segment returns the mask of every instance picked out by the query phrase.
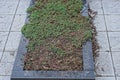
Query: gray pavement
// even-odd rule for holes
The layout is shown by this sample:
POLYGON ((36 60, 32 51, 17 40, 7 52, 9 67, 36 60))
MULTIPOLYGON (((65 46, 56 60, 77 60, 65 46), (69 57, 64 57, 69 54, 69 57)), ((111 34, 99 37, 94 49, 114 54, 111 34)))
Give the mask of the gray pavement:
POLYGON ((98 12, 98 13, 95 18, 94 23, 94 24, 96 27, 98 33, 96 37, 98 41, 99 47, 100 45, 100 51, 99 49, 98 55, 95 60, 95 64, 96 76, 97 74, 96 80, 120 80, 120 21, 119 23, 120 19, 120 0, 89 0, 89 4, 91 9, 98 12))
POLYGON ((17 52, 17 51, 19 44, 21 36, 22 36, 21 31, 22 26, 25 24, 26 17, 27 15, 26 10, 27 8, 30 4, 30 0, 0 0, 0 80, 10 80, 10 77, 12 70, 14 62, 17 52))
MULTIPOLYGON (((89 0, 90 8, 93 10, 98 12, 98 13, 95 18, 94 23, 94 24, 96 27, 98 33, 96 37, 98 41, 100 48, 98 55, 95 60, 95 66, 96 76, 97 74, 96 80, 120 80, 120 39, 120 0, 89 0)), ((0 80, 10 80, 10 77, 13 66, 20 40, 22 34, 21 33, 21 29, 24 24, 25 24, 25 20, 27 15, 26 10, 27 8, 30 4, 30 0, 0 0, 0 80)))

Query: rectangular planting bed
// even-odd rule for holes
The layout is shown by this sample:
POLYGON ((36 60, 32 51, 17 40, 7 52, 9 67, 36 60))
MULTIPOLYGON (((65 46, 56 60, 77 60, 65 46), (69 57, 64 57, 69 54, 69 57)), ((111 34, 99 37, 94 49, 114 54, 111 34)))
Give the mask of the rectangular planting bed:
MULTIPOLYGON (((80 15, 78 7, 79 9, 89 8, 85 5, 86 6, 81 5, 84 3, 84 5, 87 1, 82 2, 82 0, 53 0, 35 0, 34 5, 28 9, 29 15, 29 22, 25 24, 22 29, 22 33, 24 34, 21 39, 13 69, 11 77, 11 80, 95 80, 94 69, 93 55, 92 48, 92 30, 91 25, 89 22, 89 18, 84 17, 84 16, 80 15)), ((81 11, 83 15, 85 10, 85 15, 87 14, 86 9, 81 11)))
POLYGON ((20 44, 16 58, 13 69, 11 77, 11 80, 95 80, 94 69, 93 55, 92 50, 92 45, 91 41, 87 41, 86 44, 83 45, 82 54, 83 52, 83 71, 43 71, 45 70, 37 71, 31 71, 23 70, 24 61, 23 58, 26 52, 25 45, 26 47, 26 42, 27 42, 25 38, 23 37, 22 36, 20 44))

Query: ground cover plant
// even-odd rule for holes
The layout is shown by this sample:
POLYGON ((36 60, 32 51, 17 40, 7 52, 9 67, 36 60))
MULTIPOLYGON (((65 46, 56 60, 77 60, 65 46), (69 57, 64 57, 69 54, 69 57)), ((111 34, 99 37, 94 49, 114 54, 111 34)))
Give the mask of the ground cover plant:
POLYGON ((83 4, 82 0, 34 0, 35 2, 29 9, 28 7, 29 18, 29 22, 24 25, 22 29, 22 32, 24 35, 29 41, 29 43, 27 47, 28 50, 26 56, 25 54, 24 63, 24 69, 27 70, 82 70, 83 66, 82 55, 82 44, 88 40, 90 40, 92 37, 92 30, 89 22, 89 18, 81 16, 80 13, 81 8, 82 10, 83 4))

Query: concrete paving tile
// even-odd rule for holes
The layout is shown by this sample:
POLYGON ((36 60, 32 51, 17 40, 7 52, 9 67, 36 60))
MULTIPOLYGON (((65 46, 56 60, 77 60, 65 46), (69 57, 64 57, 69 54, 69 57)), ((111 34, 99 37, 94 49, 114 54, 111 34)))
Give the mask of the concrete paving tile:
POLYGON ((1 2, 0 5, 0 14, 15 14, 15 11, 17 7, 17 3, 15 2, 1 2))
POLYGON ((105 52, 111 51, 109 49, 109 45, 107 36, 106 32, 98 32, 96 37, 99 47, 99 51, 107 51, 105 52))
POLYGON ((94 80, 115 80, 115 77, 96 77, 96 79, 94 80))
POLYGON ((103 15, 96 15, 95 19, 94 19, 93 23, 96 28, 97 31, 106 31, 106 29, 104 17, 103 15))
POLYGON ((8 32, 0 32, 0 51, 3 51, 7 38, 8 34, 8 32))
POLYGON ((113 60, 115 68, 116 75, 120 77, 120 52, 112 52, 113 60))
POLYGON ((25 22, 27 15, 16 15, 12 26, 11 31, 21 31, 21 29, 25 23, 25 22))
POLYGON ((10 80, 10 76, 0 76, 0 80, 10 80))
POLYGON ((120 8, 119 10, 120 6, 120 0, 102 0, 103 7, 105 14, 120 14, 120 8), (106 6, 106 4, 107 4, 107 5, 106 6))
POLYGON ((111 56, 109 52, 99 52, 97 57, 95 59, 95 67, 96 75, 99 76, 114 76, 114 72, 113 67, 111 56))
POLYGON ((31 4, 31 0, 20 0, 19 6, 18 7, 16 15, 17 14, 27 14, 27 9, 30 5, 31 4))
POLYGON ((12 70, 13 66, 13 63, 0 63, 0 76, 7 76, 11 75, 12 70))
POLYGON ((120 51, 120 32, 108 32, 109 37, 110 41, 111 49, 113 51, 120 51))
MULTIPOLYGON (((13 15, 0 15, 0 31, 9 31, 9 29, 10 29, 13 18, 13 15)), ((0 11, 1 11, 1 10, 0 9, 0 11)))
POLYGON ((97 11, 98 14, 103 14, 101 2, 101 0, 90 0, 89 3, 90 9, 94 10, 92 11, 97 11))
POLYGON ((120 31, 120 21, 119 23, 120 19, 120 15, 105 15, 105 18, 107 26, 108 31, 120 31))
POLYGON ((2 63, 10 63, 8 62, 14 63, 16 55, 16 52, 4 52, 1 60, 2 63))
POLYGON ((117 77, 117 80, 120 80, 120 77, 117 77))
POLYGON ((10 33, 6 46, 5 51, 17 51, 21 37, 22 36, 21 32, 10 32, 10 33))

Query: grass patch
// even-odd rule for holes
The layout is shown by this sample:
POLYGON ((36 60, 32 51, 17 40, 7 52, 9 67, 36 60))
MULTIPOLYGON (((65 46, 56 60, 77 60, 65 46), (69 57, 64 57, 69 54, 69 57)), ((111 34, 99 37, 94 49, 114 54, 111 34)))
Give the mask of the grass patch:
MULTIPOLYGON (((64 56, 70 54, 70 55, 77 51, 75 50, 77 49, 81 49, 82 47, 82 43, 86 41, 87 40, 92 38, 92 30, 90 26, 89 19, 80 15, 80 10, 82 9, 83 5, 83 4, 82 0, 35 0, 35 4, 29 8, 28 7, 29 19, 29 23, 25 24, 22 29, 22 33, 24 34, 27 39, 29 39, 28 50, 29 56, 35 54, 33 53, 37 53, 33 56, 37 55, 39 55, 44 52, 47 56, 48 53, 52 53, 49 55, 53 56, 54 53, 57 56, 55 57, 64 56), (42 51, 43 50, 45 51, 42 51)), ((27 64, 32 60, 28 60, 26 61, 26 65, 29 65, 27 64), (27 62, 28 61, 28 63, 27 62)), ((33 59, 37 60, 37 56, 33 59)), ((42 61, 45 63, 48 63, 44 61, 42 61)), ((27 69, 31 69, 29 68, 27 67, 27 69)))

